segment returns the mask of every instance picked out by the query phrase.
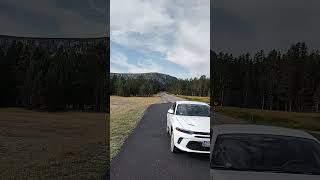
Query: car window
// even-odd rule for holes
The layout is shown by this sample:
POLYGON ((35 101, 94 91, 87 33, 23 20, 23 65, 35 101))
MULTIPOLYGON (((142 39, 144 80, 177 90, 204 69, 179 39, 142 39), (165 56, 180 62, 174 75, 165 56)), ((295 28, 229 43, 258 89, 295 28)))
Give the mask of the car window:
POLYGON ((313 140, 301 138, 284 136, 270 135, 242 134, 227 134, 218 136, 213 150, 210 165, 212 169, 238 170, 253 171, 267 171, 306 174, 315 174, 320 175, 320 147, 319 143, 313 140))
POLYGON ((205 105, 193 104, 179 104, 177 107, 176 115, 191 116, 204 116, 209 117, 210 115, 210 110, 209 106, 205 105))

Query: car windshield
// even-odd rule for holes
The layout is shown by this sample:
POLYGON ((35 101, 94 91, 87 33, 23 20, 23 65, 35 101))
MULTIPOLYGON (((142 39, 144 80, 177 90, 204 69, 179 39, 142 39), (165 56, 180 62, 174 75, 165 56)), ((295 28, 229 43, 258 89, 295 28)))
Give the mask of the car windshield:
POLYGON ((177 107, 176 113, 177 115, 190 116, 201 116, 210 117, 210 107, 206 105, 192 104, 179 104, 177 107))
POLYGON ((212 169, 255 171, 287 173, 305 174, 320 175, 320 144, 313 140, 303 138, 272 135, 240 134, 226 134, 218 136, 213 150, 210 165, 212 169))

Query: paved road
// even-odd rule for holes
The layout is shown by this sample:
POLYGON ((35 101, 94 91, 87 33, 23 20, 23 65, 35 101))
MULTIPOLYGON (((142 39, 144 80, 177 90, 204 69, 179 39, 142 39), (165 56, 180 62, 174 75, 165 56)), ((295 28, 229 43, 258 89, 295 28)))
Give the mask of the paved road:
POLYGON ((177 180, 192 180, 196 179, 201 180, 209 179, 209 155, 204 155, 185 153, 174 154, 169 151, 169 135, 167 135, 165 126, 166 124, 166 113, 171 104, 169 103, 164 103, 160 104, 151 105, 146 111, 144 116, 123 146, 119 154, 112 160, 111 165, 110 176, 111 180, 156 180, 168 180, 172 179, 177 180))
POLYGON ((184 99, 174 96, 174 95, 163 92, 159 93, 159 95, 160 95, 163 102, 168 103, 172 103, 176 101, 183 100, 184 100, 184 99))
MULTIPOLYGON (((127 139, 118 155, 111 161, 110 180, 142 180, 146 179, 165 180, 190 180, 188 179, 204 180, 209 179, 209 155, 185 153, 174 154, 169 151, 169 135, 167 135, 165 127, 166 123, 166 113, 172 103, 173 102, 184 99, 162 92, 164 93, 159 93, 163 103, 152 105, 147 109, 144 116, 131 135, 127 139)), ((229 123, 242 123, 242 121, 219 114, 213 113, 214 124, 229 123)))

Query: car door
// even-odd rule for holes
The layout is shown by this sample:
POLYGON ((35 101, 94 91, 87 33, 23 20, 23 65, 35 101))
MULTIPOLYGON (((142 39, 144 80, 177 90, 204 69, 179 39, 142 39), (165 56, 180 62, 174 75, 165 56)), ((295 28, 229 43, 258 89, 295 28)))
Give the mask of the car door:
POLYGON ((171 106, 170 110, 171 108, 173 110, 173 114, 167 113, 167 125, 170 129, 172 123, 173 115, 174 117, 176 107, 176 103, 175 103, 171 106))

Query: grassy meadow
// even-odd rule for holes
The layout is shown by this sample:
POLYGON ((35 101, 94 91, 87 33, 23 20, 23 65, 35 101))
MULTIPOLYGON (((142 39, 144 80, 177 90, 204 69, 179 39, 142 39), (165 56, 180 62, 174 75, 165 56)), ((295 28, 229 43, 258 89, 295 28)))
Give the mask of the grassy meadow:
POLYGON ((160 103, 161 101, 160 97, 156 96, 152 97, 129 97, 111 96, 110 99, 110 138, 110 159, 114 158, 121 148, 126 139, 132 131, 136 126, 142 117, 146 109, 152 104, 160 103))
POLYGON ((215 112, 219 112, 223 114, 228 116, 245 120, 251 123, 269 125, 301 129, 311 131, 320 131, 320 113, 301 113, 293 112, 275 111, 265 110, 253 109, 233 107, 225 107, 217 106, 213 108, 215 112))
POLYGON ((107 115, 103 113, 67 112, 50 113, 46 112, 39 112, 17 108, 0 108, 0 179, 5 176, 5 179, 100 179, 105 174, 109 159, 108 155, 109 151, 109 147, 107 147, 108 127, 107 115))

